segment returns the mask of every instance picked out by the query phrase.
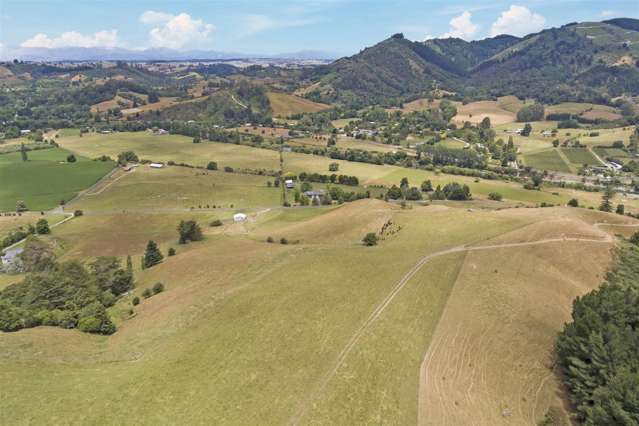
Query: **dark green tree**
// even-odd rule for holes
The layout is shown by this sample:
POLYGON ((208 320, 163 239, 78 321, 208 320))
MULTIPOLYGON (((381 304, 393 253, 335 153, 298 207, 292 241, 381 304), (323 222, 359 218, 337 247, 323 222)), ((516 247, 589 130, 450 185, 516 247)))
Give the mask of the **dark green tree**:
POLYGON ((157 245, 154 240, 149 240, 146 248, 143 260, 143 264, 145 268, 149 268, 158 264, 162 262, 163 256, 157 245))
POLYGON ((199 241, 203 239, 203 235, 200 227, 195 220, 190 220, 188 221, 181 221, 179 224, 177 229, 179 233, 179 244, 185 244, 190 241, 199 241))
POLYGON ((46 219, 42 218, 42 219, 38 220, 35 227, 36 233, 41 235, 50 233, 50 230, 48 222, 46 219))
POLYGON ((605 212, 612 212, 613 210, 612 199, 614 198, 615 194, 614 188, 610 185, 606 187, 606 188, 603 195, 602 196, 602 202, 599 207, 599 210, 605 212))

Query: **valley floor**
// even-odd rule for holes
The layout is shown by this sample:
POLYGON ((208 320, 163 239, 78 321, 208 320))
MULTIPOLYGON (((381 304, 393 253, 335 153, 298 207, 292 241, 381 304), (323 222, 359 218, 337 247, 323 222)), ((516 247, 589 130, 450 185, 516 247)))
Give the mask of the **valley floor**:
MULTIPOLYGON (((85 213, 55 228, 45 239, 55 247, 60 259, 88 260, 103 255, 134 258, 136 286, 134 292, 123 297, 109 311, 119 330, 109 338, 46 326, 0 335, 0 424, 400 424, 538 424, 549 410, 566 414, 552 353, 555 336, 569 318, 573 299, 599 285, 610 262, 617 234, 628 235, 636 230, 639 222, 627 217, 578 208, 526 208, 521 203, 488 201, 417 203, 405 208, 373 198, 327 207, 279 208, 281 190, 267 185, 268 177, 170 167, 158 171, 142 167, 121 177, 114 174, 73 201, 67 210, 82 209, 85 213), (138 268, 147 240, 154 239, 165 254, 171 246, 178 252, 150 270, 138 268), (176 224, 185 219, 197 220, 204 230, 205 240, 178 246, 176 224), (132 307, 132 299, 159 281, 167 290, 132 307), (364 247, 360 239, 370 231, 381 236, 378 246, 364 247), (248 221, 235 224, 230 218, 237 210, 247 213, 248 221), (208 226, 215 218, 224 221, 221 227, 208 226)), ((421 171, 343 162, 344 169, 359 175, 371 170, 367 182, 396 182, 406 173, 412 183, 422 178, 421 171)), ((240 160, 242 147, 208 144, 206 152, 240 160)), ((324 169, 323 158, 291 155, 292 167, 324 169)), ((0 233, 37 219, 37 214, 20 217, 0 217, 0 233)), ((203 149, 177 140, 172 147, 168 140, 163 149, 203 149)), ((257 166, 266 160, 254 155, 250 160, 257 166)), ((0 288, 10 284, 12 276, 4 276, 0 288)), ((180 150, 165 153, 167 159, 180 150)))

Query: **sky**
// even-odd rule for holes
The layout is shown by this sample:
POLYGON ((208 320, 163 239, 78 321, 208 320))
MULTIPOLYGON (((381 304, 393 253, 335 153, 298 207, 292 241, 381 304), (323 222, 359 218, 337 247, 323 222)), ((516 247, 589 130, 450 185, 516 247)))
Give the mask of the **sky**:
POLYGON ((438 0, 135 0, 0 0, 0 48, 37 47, 118 47, 140 49, 155 47, 183 50, 208 50, 252 54, 276 54, 312 50, 351 55, 400 31, 412 41, 436 37, 458 37, 468 40, 479 39, 503 33, 519 36, 576 21, 597 21, 618 17, 639 18, 639 0, 532 0, 528 1, 438 0))

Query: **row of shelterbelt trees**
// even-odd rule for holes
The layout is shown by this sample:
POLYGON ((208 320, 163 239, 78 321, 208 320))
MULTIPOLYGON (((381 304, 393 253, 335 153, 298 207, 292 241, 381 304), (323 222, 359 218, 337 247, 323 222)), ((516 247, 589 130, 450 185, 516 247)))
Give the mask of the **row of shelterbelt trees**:
POLYGON ((572 321, 566 325, 557 342, 558 359, 564 371, 563 377, 568 387, 580 420, 589 425, 639 425, 639 231, 617 250, 615 264, 607 275, 606 280, 600 288, 574 301, 572 321))

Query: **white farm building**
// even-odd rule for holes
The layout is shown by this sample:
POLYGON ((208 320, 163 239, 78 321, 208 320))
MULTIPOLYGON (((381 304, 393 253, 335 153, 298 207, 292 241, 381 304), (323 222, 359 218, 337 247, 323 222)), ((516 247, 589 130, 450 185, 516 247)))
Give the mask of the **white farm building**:
POLYGON ((243 213, 235 213, 233 217, 234 222, 243 222, 247 220, 247 215, 243 213))

